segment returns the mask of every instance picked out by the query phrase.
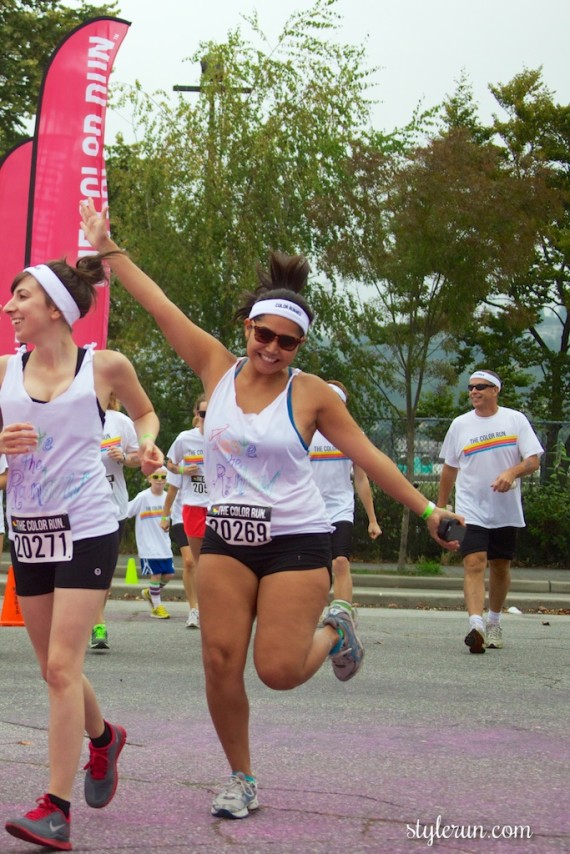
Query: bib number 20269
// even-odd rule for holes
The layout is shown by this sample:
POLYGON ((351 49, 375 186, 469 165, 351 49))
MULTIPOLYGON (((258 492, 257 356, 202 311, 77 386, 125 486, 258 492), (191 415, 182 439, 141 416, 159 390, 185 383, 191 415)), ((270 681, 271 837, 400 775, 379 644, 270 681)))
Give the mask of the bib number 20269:
POLYGON ((232 545, 245 546, 258 546, 267 543, 271 540, 271 507, 235 504, 214 504, 209 510, 206 519, 206 524, 210 527, 226 542, 232 545))

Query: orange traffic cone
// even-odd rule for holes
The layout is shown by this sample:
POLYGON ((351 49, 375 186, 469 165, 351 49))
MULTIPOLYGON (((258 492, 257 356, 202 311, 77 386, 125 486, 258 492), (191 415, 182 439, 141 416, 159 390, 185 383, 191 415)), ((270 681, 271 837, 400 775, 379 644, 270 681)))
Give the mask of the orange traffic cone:
POLYGON ((8 572, 0 620, 0 626, 24 626, 24 621, 19 606, 16 590, 13 569, 10 565, 8 572))

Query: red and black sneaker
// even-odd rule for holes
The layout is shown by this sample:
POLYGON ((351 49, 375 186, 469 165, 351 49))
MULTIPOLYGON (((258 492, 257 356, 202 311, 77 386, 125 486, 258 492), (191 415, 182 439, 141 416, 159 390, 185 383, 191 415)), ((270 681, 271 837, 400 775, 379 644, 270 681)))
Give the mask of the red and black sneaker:
POLYGON ((48 793, 37 799, 38 806, 26 814, 23 818, 8 820, 5 825, 7 832, 17 838, 53 849, 67 851, 72 849, 70 838, 70 820, 51 800, 48 793))
POLYGON ((119 725, 108 724, 112 735, 111 742, 105 748, 95 748, 91 743, 89 744, 90 758, 84 768, 86 772, 84 784, 84 790, 86 802, 90 807, 97 808, 105 807, 112 799, 117 788, 118 780, 117 761, 126 741, 127 734, 125 729, 119 725))

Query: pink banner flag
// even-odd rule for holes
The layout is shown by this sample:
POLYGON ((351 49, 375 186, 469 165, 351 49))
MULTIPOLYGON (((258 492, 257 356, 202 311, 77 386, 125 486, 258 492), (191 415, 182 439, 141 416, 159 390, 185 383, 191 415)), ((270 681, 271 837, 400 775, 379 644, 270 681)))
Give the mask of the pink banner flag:
MULTIPOLYGON (((10 287, 14 277, 25 267, 25 258, 27 219, 33 139, 24 141, 12 149, 0 162, 0 234, 2 238, 2 250, 0 254, 0 305, 4 305, 10 298, 10 287)), ((0 355, 14 353, 15 337, 8 317, 0 312, 0 355)))
MULTIPOLYGON (((93 253, 80 228, 79 204, 81 200, 92 198, 97 208, 108 201, 104 153, 105 124, 110 75, 116 55, 130 25, 127 21, 110 17, 101 17, 86 21, 66 36, 53 54, 45 74, 40 95, 33 149, 26 254, 26 264, 36 264, 64 256, 73 264, 79 256, 93 253)), ((109 306, 109 287, 105 285, 99 288, 96 308, 74 325, 74 339, 78 345, 94 342, 100 347, 106 347, 109 306)))

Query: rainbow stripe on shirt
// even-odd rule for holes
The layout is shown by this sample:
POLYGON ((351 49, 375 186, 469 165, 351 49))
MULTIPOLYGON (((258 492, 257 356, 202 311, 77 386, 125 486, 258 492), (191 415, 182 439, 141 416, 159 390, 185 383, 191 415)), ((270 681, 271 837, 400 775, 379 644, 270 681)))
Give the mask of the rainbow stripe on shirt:
POLYGON ((475 442, 466 446, 463 450, 464 455, 468 457, 472 455, 499 448, 516 446, 518 442, 518 437, 515 435, 506 435, 498 437, 490 437, 486 439, 475 442))
POLYGON ((163 513, 163 508, 151 508, 140 512, 139 517, 141 519, 147 519, 151 518, 162 517, 163 513))
POLYGON ((106 452, 112 448, 117 447, 118 449, 121 445, 121 438, 120 436, 104 438, 101 443, 101 453, 106 452))
POLYGON ((185 454, 183 458, 183 462, 185 466, 196 465, 203 465, 204 459, 203 452, 198 452, 193 454, 185 454))
POLYGON ((348 460, 347 456, 337 449, 331 448, 332 449, 316 450, 310 452, 310 458, 311 462, 336 461, 348 460))

